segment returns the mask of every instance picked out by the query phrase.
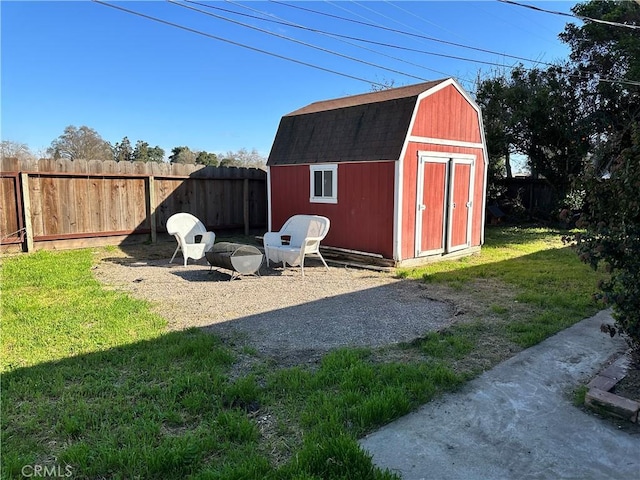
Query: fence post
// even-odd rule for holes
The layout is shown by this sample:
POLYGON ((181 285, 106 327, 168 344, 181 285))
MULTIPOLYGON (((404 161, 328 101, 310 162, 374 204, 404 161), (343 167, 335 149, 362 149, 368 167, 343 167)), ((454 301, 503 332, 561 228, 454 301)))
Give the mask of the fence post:
POLYGON ((146 210, 147 218, 149 219, 150 227, 151 242, 156 244, 157 240, 156 217, 156 210, 157 206, 156 197, 154 176, 150 175, 147 179, 146 184, 147 189, 146 196, 146 210))
POLYGON ((250 224, 250 218, 249 211, 250 213, 249 204, 249 179, 245 178, 243 181, 243 212, 244 230, 244 234, 247 235, 249 234, 250 224))
POLYGON ((28 173, 20 172, 20 183, 23 205, 24 225, 25 231, 26 249, 28 253, 34 250, 33 227, 29 190, 28 173))

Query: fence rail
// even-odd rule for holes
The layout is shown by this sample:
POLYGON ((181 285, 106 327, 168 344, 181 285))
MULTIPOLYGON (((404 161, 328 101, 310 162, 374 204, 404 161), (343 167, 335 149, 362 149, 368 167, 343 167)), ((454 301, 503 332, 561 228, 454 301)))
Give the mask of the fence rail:
POLYGON ((73 161, 44 159, 39 161, 22 162, 15 159, 2 159, 0 173, 0 225, 3 245, 20 245, 29 252, 38 246, 55 248, 89 246, 92 239, 103 239, 101 243, 119 243, 124 239, 137 237, 156 241, 157 233, 166 232, 166 220, 176 212, 194 213, 210 230, 243 229, 246 234, 251 229, 265 228, 267 223, 266 172, 255 168, 219 167, 132 162, 73 161))

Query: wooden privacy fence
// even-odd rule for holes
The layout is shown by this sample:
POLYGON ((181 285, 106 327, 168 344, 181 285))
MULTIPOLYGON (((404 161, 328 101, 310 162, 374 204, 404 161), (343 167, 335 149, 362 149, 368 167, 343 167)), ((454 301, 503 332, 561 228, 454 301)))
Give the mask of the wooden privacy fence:
POLYGON ((44 160, 23 162, 13 159, 3 159, 0 171, 0 224, 3 246, 16 245, 29 251, 35 248, 74 248, 100 244, 117 244, 127 239, 150 240, 155 243, 158 233, 166 232, 166 220, 176 212, 189 212, 196 216, 212 231, 243 229, 246 234, 251 229, 266 229, 267 220, 266 172, 257 168, 213 167, 161 163, 44 160))

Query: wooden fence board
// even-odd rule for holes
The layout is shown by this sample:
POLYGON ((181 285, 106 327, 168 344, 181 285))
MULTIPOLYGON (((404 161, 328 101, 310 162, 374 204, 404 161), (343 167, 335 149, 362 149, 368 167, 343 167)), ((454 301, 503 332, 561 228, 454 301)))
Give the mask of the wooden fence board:
POLYGON ((42 233, 44 236, 60 234, 61 213, 61 205, 59 204, 58 189, 58 184, 53 177, 41 177, 42 211, 42 233))
POLYGON ((140 179, 136 179, 132 181, 133 185, 131 189, 127 189, 128 195, 127 204, 131 214, 130 222, 129 224, 131 229, 135 230, 151 228, 150 222, 147 219, 146 200, 146 182, 144 178, 140 179))
POLYGON ((10 207, 16 203, 18 190, 18 176, 0 177, 0 230, 2 243, 12 240, 20 236, 20 221, 18 217, 18 210, 10 207))
POLYGON ((80 233, 91 233, 91 202, 89 192, 90 179, 86 178, 75 178, 76 187, 75 191, 76 193, 75 197, 76 201, 75 209, 76 217, 76 231, 80 233))
POLYGON ((76 224, 76 212, 75 185, 76 183, 74 178, 63 178, 59 180, 58 195, 59 200, 58 202, 61 207, 60 212, 60 233, 65 234, 71 233, 74 231, 76 224))
POLYGON ((31 211, 31 222, 34 236, 43 235, 44 229, 43 221, 42 198, 41 178, 38 176, 29 176, 27 188, 29 192, 31 211))
POLYGON ((214 231, 226 228, 266 228, 266 173, 262 170, 231 167, 212 167, 134 162, 75 161, 46 159, 38 161, 20 161, 13 159, 2 159, 0 166, 6 174, 1 178, 0 207, 0 229, 17 231, 23 205, 18 205, 18 172, 25 183, 24 195, 29 197, 30 242, 57 248, 61 245, 76 246, 93 242, 105 243, 105 237, 121 240, 123 232, 149 232, 154 239, 156 232, 166 232, 166 220, 175 213, 185 211, 195 215, 214 231), (150 201, 155 208, 149 210, 150 201))

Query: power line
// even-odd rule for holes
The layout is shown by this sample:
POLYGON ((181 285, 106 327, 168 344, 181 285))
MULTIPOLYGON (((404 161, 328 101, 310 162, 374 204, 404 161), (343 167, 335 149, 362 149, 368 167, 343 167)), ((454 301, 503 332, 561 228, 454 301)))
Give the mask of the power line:
POLYGON ((509 0, 496 0, 499 2, 513 5, 541 12, 563 16, 573 18, 577 18, 586 22, 592 22, 604 24, 612 26, 634 29, 640 29, 639 25, 626 24, 588 17, 579 15, 569 14, 564 12, 549 10, 539 7, 532 5, 523 4, 515 1, 509 0))
POLYGON ((552 63, 529 59, 528 58, 512 55, 472 46, 443 40, 428 36, 408 32, 387 27, 381 26, 328 13, 314 10, 297 5, 290 4, 274 0, 269 0, 270 2, 287 7, 301 10, 316 14, 357 24, 366 26, 404 35, 436 42, 481 52, 533 63, 541 64, 553 67, 552 63))
MULTIPOLYGON (((332 37, 337 38, 353 40, 374 45, 434 56, 494 66, 504 67, 504 65, 499 63, 480 60, 453 55, 439 53, 381 42, 353 36, 335 33, 309 27, 284 20, 278 20, 271 18, 266 18, 235 11, 216 6, 205 4, 192 0, 183 0, 187 3, 195 4, 200 6, 246 17, 299 29, 332 37)), ((366 50, 399 61, 444 75, 448 74, 427 68, 421 65, 416 64, 397 57, 386 55, 378 51, 364 48, 366 50)), ((239 4, 238 6, 266 15, 265 13, 245 5, 239 4)), ((361 48, 363 47, 346 41, 347 44, 361 48)), ((236 5, 233 1, 228 2, 236 5)))
POLYGON ((278 58, 319 70, 352 79, 364 82, 384 88, 386 87, 384 84, 348 74, 340 72, 292 58, 264 50, 220 37, 172 22, 161 19, 145 14, 116 5, 110 4, 100 0, 91 0, 95 3, 118 10, 150 20, 187 31, 193 33, 212 39, 227 43, 278 58))
POLYGON ((404 72, 386 67, 337 52, 289 37, 241 22, 208 12, 196 8, 173 0, 168 0, 169 3, 201 13, 205 15, 209 16, 254 30, 299 44, 311 48, 343 58, 370 66, 415 79, 423 81, 427 81, 427 79, 404 72))
MULTIPOLYGON (((111 4, 100 0, 92 0, 93 2, 153 21, 209 38, 247 49, 255 52, 262 53, 277 58, 333 74, 385 88, 388 86, 378 82, 334 70, 300 60, 275 53, 211 34, 189 27, 155 17, 120 6, 111 4)), ((614 80, 599 76, 598 81, 613 83, 618 83, 639 86, 640 82, 620 80, 614 80)), ((575 78, 582 78, 581 76, 569 75, 575 78)), ((445 74, 445 76, 453 76, 451 75, 445 74)), ((554 66, 553 64, 547 64, 554 66)))
POLYGON ((191 0, 184 0, 189 3, 193 3, 210 8, 221 10, 230 13, 256 19, 263 21, 270 22, 311 32, 326 36, 363 50, 416 67, 445 76, 451 76, 449 74, 397 57, 383 53, 378 50, 371 49, 355 43, 344 40, 344 39, 357 40, 367 43, 367 40, 347 36, 310 28, 303 25, 284 20, 280 21, 270 18, 264 17, 271 17, 280 18, 275 15, 266 13, 246 5, 236 3, 232 0, 225 0, 227 3, 259 13, 264 16, 260 17, 252 15, 199 3, 191 0))
MULTIPOLYGON (((422 22, 427 23, 447 32, 448 33, 458 37, 464 40, 465 38, 455 32, 448 29, 442 26, 430 21, 426 18, 422 17, 411 11, 401 7, 395 3, 388 0, 383 0, 384 2, 401 11, 418 19, 422 22)), ((416 28, 412 28, 413 30, 418 31, 416 28)))
MULTIPOLYGON (((350 19, 343 17, 302 7, 298 5, 293 5, 275 0, 268 0, 272 3, 313 13, 350 22, 405 35, 432 40, 437 42, 449 44, 461 47, 516 59, 524 60, 528 62, 538 63, 552 67, 558 67, 557 64, 533 60, 522 57, 511 55, 501 53, 470 46, 442 40, 422 35, 414 34, 407 32, 356 20, 350 19)), ((615 84, 621 84, 635 86, 640 86, 640 81, 612 79, 602 76, 600 76, 596 79, 600 82, 615 84)), ((567 73, 570 77, 585 80, 585 76, 567 73)), ((523 68, 527 71, 534 70, 529 68, 523 68)), ((504 67, 504 65, 496 64, 498 66, 504 67)))

